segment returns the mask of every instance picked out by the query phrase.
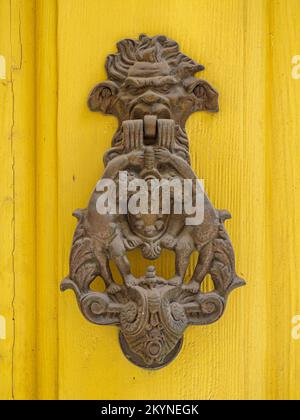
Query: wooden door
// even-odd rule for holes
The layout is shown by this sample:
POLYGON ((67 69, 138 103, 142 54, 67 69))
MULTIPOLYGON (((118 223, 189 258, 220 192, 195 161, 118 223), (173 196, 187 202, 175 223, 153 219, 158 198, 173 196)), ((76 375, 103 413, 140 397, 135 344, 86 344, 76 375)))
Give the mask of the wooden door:
MULTIPOLYGON (((0 228, 0 399, 7 399, 285 399, 300 398, 300 344, 298 327, 300 310, 300 68, 300 0, 0 0, 0 157, 0 228), (215 115, 195 114, 188 124, 193 166, 200 177, 205 179, 206 189, 216 207, 229 209, 234 216, 228 227, 236 251, 238 273, 247 280, 247 287, 233 293, 224 318, 212 326, 188 328, 182 353, 171 365, 159 371, 148 372, 131 365, 124 357, 119 347, 117 327, 95 327, 81 316, 71 291, 62 295, 59 291, 60 280, 68 273, 68 258, 75 222, 71 215, 74 209, 86 206, 90 194, 103 169, 102 156, 109 147, 116 125, 114 118, 90 113, 86 105, 87 95, 95 83, 105 79, 104 62, 106 56, 115 51, 115 43, 125 37, 136 37, 141 33, 164 34, 179 42, 183 51, 207 67, 202 75, 220 91, 220 113, 215 115)), ((163 275, 169 275, 170 256, 157 266, 163 275)), ((143 271, 142 257, 138 253, 134 257, 136 274, 143 271)))

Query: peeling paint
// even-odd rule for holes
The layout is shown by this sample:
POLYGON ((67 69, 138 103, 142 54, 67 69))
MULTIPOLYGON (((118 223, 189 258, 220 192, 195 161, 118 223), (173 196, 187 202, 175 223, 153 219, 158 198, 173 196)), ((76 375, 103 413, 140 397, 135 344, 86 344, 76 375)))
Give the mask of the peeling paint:
POLYGON ((0 55, 0 79, 2 80, 6 80, 6 60, 4 56, 0 55))
POLYGON ((6 321, 5 317, 4 317, 0 315, 0 340, 6 340, 6 321))

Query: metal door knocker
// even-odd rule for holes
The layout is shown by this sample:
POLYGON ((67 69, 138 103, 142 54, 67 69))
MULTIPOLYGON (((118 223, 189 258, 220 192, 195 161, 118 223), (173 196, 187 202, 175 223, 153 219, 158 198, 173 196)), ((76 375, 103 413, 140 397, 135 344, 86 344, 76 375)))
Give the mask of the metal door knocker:
POLYGON ((90 94, 88 102, 91 111, 112 114, 117 117, 119 124, 112 141, 112 148, 104 155, 105 171, 94 192, 87 209, 77 210, 74 214, 78 221, 70 257, 70 275, 62 283, 62 290, 72 289, 76 294, 80 309, 88 320, 98 325, 116 325, 120 327, 120 343, 125 356, 136 365, 149 369, 162 368, 174 359, 181 349, 185 329, 190 325, 206 325, 217 321, 223 314, 229 292, 246 283, 236 274, 234 251, 224 225, 225 220, 232 218, 228 212, 216 210, 209 200, 190 165, 189 142, 185 128, 186 121, 193 112, 200 111, 218 112, 218 93, 206 82, 193 76, 205 68, 180 52, 178 44, 164 36, 149 37, 142 34, 138 40, 125 39, 117 44, 118 53, 108 56, 106 63, 108 80, 97 85, 90 94), (159 259, 163 249, 175 251, 176 259, 174 278, 167 280, 160 277, 154 266, 150 266, 143 278, 135 278, 126 253, 139 248, 144 258, 153 261, 159 259), (192 253, 196 251, 200 255, 192 277, 188 283, 184 282, 192 253), (199 288, 209 274, 214 284, 214 291, 207 293, 201 292, 199 288), (92 291, 90 286, 98 276, 104 281, 106 288, 104 293, 92 291), (118 284, 114 281, 110 267, 110 260, 115 263, 123 279, 123 284, 118 284), (200 201, 199 214, 196 203, 200 201))

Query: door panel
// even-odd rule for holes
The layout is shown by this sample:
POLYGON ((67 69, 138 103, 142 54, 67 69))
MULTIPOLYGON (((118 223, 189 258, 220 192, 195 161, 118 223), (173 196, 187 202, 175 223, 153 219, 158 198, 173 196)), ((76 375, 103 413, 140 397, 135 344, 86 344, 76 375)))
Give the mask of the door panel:
MULTIPOLYGON (((300 159, 299 132, 300 82, 291 77, 291 59, 299 52, 300 12, 297 0, 151 0, 110 0, 37 0, 35 5, 27 0, 13 0, 13 16, 21 16, 22 51, 24 67, 12 70, 10 78, 19 82, 14 93, 20 101, 14 112, 15 123, 10 126, 14 97, 6 85, 1 86, 8 108, 0 118, 3 154, 6 163, 0 170, 6 185, 0 196, 6 213, 1 214, 1 226, 5 226, 7 247, 1 256, 7 263, 3 271, 4 296, 0 294, 1 314, 6 316, 8 337, 0 343, 0 365, 5 373, 0 388, 0 397, 80 399, 247 399, 300 398, 300 341, 291 339, 292 317, 300 313, 299 270, 300 235, 298 207, 300 203, 300 159), (71 292, 59 294, 59 282, 68 272, 68 257, 76 221, 70 216, 76 208, 85 207, 95 184, 103 172, 102 156, 109 147, 117 124, 115 118, 90 113, 86 105, 88 93, 96 83, 105 79, 104 62, 107 55, 114 52, 116 42, 125 37, 137 37, 140 33, 163 34, 179 42, 183 51, 207 67, 202 76, 220 91, 220 114, 196 114, 189 120, 187 128, 190 140, 193 167, 199 177, 204 179, 207 192, 216 207, 229 209, 234 219, 227 224, 236 251, 238 273, 247 280, 247 286, 233 293, 225 315, 216 325, 200 328, 192 327, 187 331, 182 352, 172 364, 160 371, 148 372, 131 365, 124 357, 119 347, 117 328, 91 325, 81 316, 71 292), (25 99, 25 88, 35 101, 35 110, 27 104, 25 114, 21 106, 25 99), (13 164, 9 138, 11 130, 19 141, 13 146, 18 160, 13 164), (27 265, 13 272, 12 263, 20 264, 26 256, 27 265), (25 330, 29 334, 22 355, 18 349, 23 348, 25 330), (28 388, 23 380, 25 373, 32 378, 28 388), (24 183, 15 178, 14 170, 23 175, 24 183), (35 45, 35 65, 31 62, 35 45), (34 120, 35 136, 30 132, 34 120), (25 372, 24 361, 30 362, 25 372), (13 219, 13 229, 7 221, 13 219), (11 197, 6 205, 5 196, 11 197)), ((173 256, 167 255, 156 264, 158 272, 167 277, 172 275, 173 256)), ((136 274, 143 274, 146 264, 138 253, 131 256, 136 274)), ((9 1, 1 0, 1 8, 9 15, 9 1)), ((15 18, 8 29, 15 35, 18 26, 15 18)), ((0 24, 1 48, 7 35, 0 24)))

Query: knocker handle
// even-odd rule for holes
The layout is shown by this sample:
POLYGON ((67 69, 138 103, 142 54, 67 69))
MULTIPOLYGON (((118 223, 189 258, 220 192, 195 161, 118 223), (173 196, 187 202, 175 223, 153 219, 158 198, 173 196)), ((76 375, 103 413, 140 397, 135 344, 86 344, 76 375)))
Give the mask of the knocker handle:
POLYGON ((122 127, 123 144, 125 152, 129 152, 133 150, 141 149, 147 146, 161 147, 166 148, 172 152, 175 140, 175 121, 171 119, 159 119, 155 116, 151 115, 145 115, 144 119, 134 120, 127 120, 123 122, 122 127))

